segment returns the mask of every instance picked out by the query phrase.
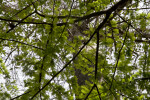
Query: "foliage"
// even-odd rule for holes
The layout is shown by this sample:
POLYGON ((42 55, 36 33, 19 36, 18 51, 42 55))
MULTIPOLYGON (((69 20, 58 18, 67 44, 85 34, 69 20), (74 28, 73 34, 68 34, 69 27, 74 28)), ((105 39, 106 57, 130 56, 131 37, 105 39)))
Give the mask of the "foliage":
POLYGON ((149 28, 150 20, 149 6, 150 0, 72 0, 0 0, 0 77, 2 81, 0 83, 0 99, 7 98, 13 100, 15 99, 20 100, 63 100, 81 100, 85 99, 90 100, 131 100, 146 100, 150 99, 150 66, 150 50, 149 46, 150 40, 149 28))

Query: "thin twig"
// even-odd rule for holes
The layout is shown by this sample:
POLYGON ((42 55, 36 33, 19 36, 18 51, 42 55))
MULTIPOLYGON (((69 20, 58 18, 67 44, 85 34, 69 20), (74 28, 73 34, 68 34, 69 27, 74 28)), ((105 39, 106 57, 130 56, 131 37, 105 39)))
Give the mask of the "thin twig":
POLYGON ((12 41, 15 42, 23 44, 37 49, 43 50, 45 49, 32 45, 19 41, 11 39, 0 38, 2 40, 12 41))
MULTIPOLYGON (((114 73, 113 74, 111 83, 110 87, 110 91, 113 83, 114 78, 118 65, 119 60, 120 58, 121 52, 125 44, 125 43, 127 36, 127 32, 126 30, 126 34, 122 45, 119 51, 117 60, 114 73)), ((128 26, 128 28, 127 31, 129 28, 128 26)))
POLYGON ((99 97, 100 100, 102 100, 100 95, 101 95, 98 89, 97 85, 94 87, 96 87, 99 97))
POLYGON ((21 20, 15 25, 13 26, 15 27, 13 27, 6 32, 7 33, 9 33, 11 31, 16 27, 23 21, 36 12, 31 12, 33 13, 28 14, 26 17, 21 20))
POLYGON ((31 92, 32 91, 28 91, 28 92, 22 94, 16 97, 10 99, 10 100, 14 100, 22 96, 31 92))

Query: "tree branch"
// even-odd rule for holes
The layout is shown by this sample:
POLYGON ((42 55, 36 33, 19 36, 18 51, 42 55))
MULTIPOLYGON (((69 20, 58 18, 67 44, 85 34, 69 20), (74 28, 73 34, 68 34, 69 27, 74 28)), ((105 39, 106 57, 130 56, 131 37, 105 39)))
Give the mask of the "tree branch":
POLYGON ((11 41, 23 44, 37 49, 43 50, 45 49, 32 45, 22 42, 15 40, 11 39, 7 39, 1 38, 0 39, 3 40, 11 41))
POLYGON ((97 42, 96 51, 95 64, 95 81, 97 81, 97 71, 98 61, 98 57, 99 45, 99 31, 97 34, 97 42))
POLYGON ((99 92, 97 85, 94 87, 96 87, 99 97, 100 100, 102 100, 100 95, 101 95, 99 92))
POLYGON ((51 78, 40 90, 36 92, 30 100, 31 100, 41 91, 48 85, 49 85, 52 80, 58 75, 71 63, 80 53, 84 48, 91 40, 96 33, 102 28, 107 21, 110 15, 110 13, 108 13, 103 21, 98 27, 95 31, 91 36, 87 42, 83 45, 77 53, 69 62, 64 65, 64 67, 51 78))
MULTIPOLYGON (((118 9, 118 7, 122 6, 124 7, 126 5, 123 6, 124 3, 125 5, 128 1, 131 1, 129 0, 121 0, 121 1, 117 3, 109 9, 104 11, 95 12, 91 14, 83 16, 84 17, 80 17, 77 19, 73 21, 76 22, 77 22, 85 20, 93 17, 98 16, 109 13, 110 12, 112 12, 118 9)), ((2 18, 0 18, 0 20, 12 22, 15 22, 27 24, 43 24, 52 25, 50 26, 54 25, 52 23, 40 22, 25 22, 18 20, 14 20, 2 18)), ((66 23, 58 23, 55 25, 60 26, 62 26, 68 24, 66 23)), ((66 17, 64 16, 57 16, 61 18, 66 17)), ((42 15, 40 15, 44 17, 46 16, 42 15)), ((37 11, 34 12, 37 13, 37 11)))
POLYGON ((138 78, 134 80, 150 80, 150 77, 146 77, 142 78, 138 78))
POLYGON ((96 84, 94 84, 92 88, 85 98, 84 100, 86 100, 91 93, 94 88, 95 86, 96 88, 96 84))
POLYGON ((30 100, 32 100, 39 92, 40 94, 40 90, 41 92, 45 87, 49 85, 53 79, 59 75, 71 62, 77 57, 87 44, 89 43, 96 33, 98 33, 101 28, 105 25, 110 16, 112 12, 116 10, 119 6, 131 0, 122 0, 120 1, 112 7, 109 9, 108 10, 106 13, 106 14, 105 18, 102 22, 94 32, 89 39, 80 49, 77 53, 69 62, 65 64, 63 68, 52 77, 43 87, 34 94, 30 100))
POLYGON ((7 33, 8 33, 14 29, 16 27, 23 21, 36 12, 31 12, 33 13, 28 14, 26 17, 19 21, 19 22, 6 32, 7 33))
POLYGON ((16 97, 10 99, 10 100, 14 100, 22 96, 31 92, 32 91, 28 91, 28 92, 22 94, 16 97))
MULTIPOLYGON (((113 72, 112 82, 111 80, 110 91, 113 83, 114 78, 118 65, 121 53, 122 50, 126 40, 127 36, 127 31, 128 31, 127 29, 126 33, 123 43, 119 51, 117 60, 114 73, 113 72)), ((128 28, 129 30, 129 27, 128 28)))

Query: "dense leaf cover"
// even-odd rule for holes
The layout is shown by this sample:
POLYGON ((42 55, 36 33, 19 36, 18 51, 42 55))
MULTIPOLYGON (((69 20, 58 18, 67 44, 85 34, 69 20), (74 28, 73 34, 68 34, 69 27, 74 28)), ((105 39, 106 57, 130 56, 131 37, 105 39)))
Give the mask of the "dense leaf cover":
POLYGON ((7 99, 28 100, 87 100, 149 100, 150 98, 150 45, 149 47, 150 39, 149 27, 150 21, 150 1, 148 0, 0 0, 0 91, 0 99, 3 100, 7 99))

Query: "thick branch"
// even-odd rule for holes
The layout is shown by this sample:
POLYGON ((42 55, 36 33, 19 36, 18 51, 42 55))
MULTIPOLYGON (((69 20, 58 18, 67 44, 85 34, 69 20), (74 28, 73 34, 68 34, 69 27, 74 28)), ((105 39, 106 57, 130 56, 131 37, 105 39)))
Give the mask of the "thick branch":
MULTIPOLYGON (((105 14, 109 13, 107 12, 112 12, 118 9, 118 7, 121 7, 121 9, 123 5, 123 8, 125 4, 129 1, 131 0, 122 0, 109 9, 108 10, 96 12, 88 15, 86 15, 75 20, 73 21, 76 22, 77 22, 85 20, 93 17, 98 16, 105 14)), ((0 20, 12 22, 15 22, 29 24, 41 24, 54 25, 52 23, 40 22, 25 22, 18 20, 14 20, 2 18, 0 18, 0 20)), ((66 23, 58 23, 55 25, 60 26, 62 26, 68 24, 66 23)), ((56 16, 62 18, 66 16, 56 16)), ((44 15, 40 15, 43 16, 44 18, 44 15)), ((35 11, 36 13, 38 12, 36 11, 35 11)))
POLYGON ((97 79, 97 71, 98 61, 98 57, 99 45, 99 31, 97 34, 97 42, 96 51, 95 64, 95 82, 97 79))

